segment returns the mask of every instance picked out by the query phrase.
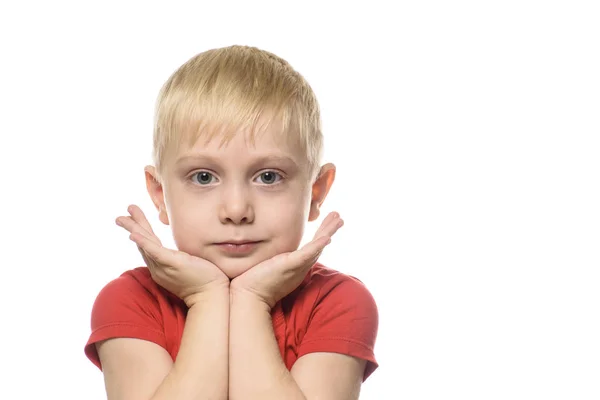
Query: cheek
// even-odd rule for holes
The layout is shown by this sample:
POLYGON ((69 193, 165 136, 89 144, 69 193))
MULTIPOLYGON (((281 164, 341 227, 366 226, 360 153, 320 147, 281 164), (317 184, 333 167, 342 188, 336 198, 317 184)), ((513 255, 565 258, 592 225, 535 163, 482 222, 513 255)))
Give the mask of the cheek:
POLYGON ((178 249, 192 255, 199 256, 200 247, 202 242, 201 238, 211 237, 208 235, 211 226, 209 213, 203 212, 203 208, 197 205, 192 206, 180 200, 171 203, 169 215, 171 229, 174 241, 178 249))
POLYGON ((276 245, 279 252, 285 252, 295 250, 301 242, 307 217, 308 208, 300 197, 279 202, 269 209, 265 210, 268 216, 270 236, 276 245))

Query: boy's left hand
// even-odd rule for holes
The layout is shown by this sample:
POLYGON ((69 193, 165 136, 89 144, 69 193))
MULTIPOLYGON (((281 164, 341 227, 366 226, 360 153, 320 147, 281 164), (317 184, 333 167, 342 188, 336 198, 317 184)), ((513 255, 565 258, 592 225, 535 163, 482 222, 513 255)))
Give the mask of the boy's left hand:
POLYGON ((271 308, 281 299, 290 293, 300 285, 309 270, 315 264, 323 249, 330 243, 332 235, 344 224, 338 213, 332 211, 324 220, 311 241, 296 251, 280 254, 264 261, 232 280, 230 287, 233 293, 247 294, 266 304, 271 308))

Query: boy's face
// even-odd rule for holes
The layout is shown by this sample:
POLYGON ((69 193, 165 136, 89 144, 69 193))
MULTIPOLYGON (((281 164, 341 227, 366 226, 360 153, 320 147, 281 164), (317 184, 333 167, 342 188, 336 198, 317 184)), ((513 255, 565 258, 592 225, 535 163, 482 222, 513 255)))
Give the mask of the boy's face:
POLYGON ((335 168, 331 163, 322 167, 316 182, 312 182, 305 154, 301 149, 277 137, 268 129, 255 138, 254 147, 247 139, 247 134, 239 133, 227 144, 221 147, 219 137, 206 144, 201 141, 189 148, 182 147, 165 165, 162 186, 154 179, 155 173, 153 167, 146 167, 146 177, 148 190, 159 212, 159 217, 162 222, 170 225, 177 248, 189 254, 209 260, 220 268, 229 278, 233 279, 259 263, 278 254, 296 250, 301 242, 305 221, 317 219, 320 207, 335 177, 335 168), (233 245, 232 242, 254 242, 246 245, 233 245))

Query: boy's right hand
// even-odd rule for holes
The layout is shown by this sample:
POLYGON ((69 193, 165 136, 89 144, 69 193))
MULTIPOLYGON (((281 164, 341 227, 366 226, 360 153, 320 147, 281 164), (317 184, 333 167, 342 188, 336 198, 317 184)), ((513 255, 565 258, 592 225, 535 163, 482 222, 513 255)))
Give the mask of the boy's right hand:
POLYGON ((130 239, 135 242, 155 282, 184 301, 189 308, 204 294, 213 290, 229 289, 230 280, 216 265, 204 259, 190 255, 184 252, 165 248, 155 234, 141 209, 134 204, 128 207, 129 216, 116 218, 116 224, 130 232, 130 239))

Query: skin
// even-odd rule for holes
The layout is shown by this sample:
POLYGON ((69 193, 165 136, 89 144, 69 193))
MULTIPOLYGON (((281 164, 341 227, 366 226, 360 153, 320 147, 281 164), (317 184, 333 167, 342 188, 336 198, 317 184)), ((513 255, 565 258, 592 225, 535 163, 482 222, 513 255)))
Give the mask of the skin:
MULTIPOLYGON (((214 304, 224 291, 229 293, 229 317, 217 324, 229 333, 228 361, 220 359, 228 337, 219 333, 203 345, 197 340, 187 341, 189 359, 178 357, 181 366, 174 371, 193 371, 182 375, 169 373, 169 387, 195 388, 189 392, 200 393, 204 383, 226 396, 264 399, 299 398, 358 399, 365 361, 340 354, 314 353, 301 357, 289 372, 283 364, 272 329, 270 311, 274 304, 295 289, 343 223, 338 213, 332 212, 323 221, 312 240, 298 250, 306 222, 319 218, 320 209, 335 178, 335 165, 324 164, 313 181, 304 152, 268 129, 250 144, 245 133, 240 132, 224 147, 216 140, 182 148, 165 163, 161 181, 153 165, 145 168, 147 189, 158 212, 160 221, 170 226, 178 251, 164 248, 152 230, 141 210, 136 206, 129 206, 130 216, 118 218, 116 223, 131 233, 130 237, 138 246, 155 281, 184 300, 191 310, 199 310, 198 327, 210 327, 199 318, 219 319, 219 315, 208 316, 200 308, 207 304, 214 304), (226 252, 217 244, 236 240, 259 241, 249 254, 237 255, 226 252), (195 360, 215 358, 212 370, 203 372, 195 360), (218 364, 223 371, 208 379, 218 364), (331 371, 336 371, 335 385, 330 378, 331 371)), ((168 397, 174 393, 163 384, 158 391, 168 397)))
POLYGON ((225 146, 219 146, 219 141, 214 139, 207 144, 198 143, 190 148, 183 148, 166 163, 163 173, 163 182, 159 183, 156 172, 152 166, 145 167, 148 192, 159 213, 160 221, 170 226, 176 246, 180 251, 209 261, 218 267, 229 279, 234 279, 258 264, 277 255, 297 250, 302 238, 306 222, 316 220, 320 214, 319 210, 335 178, 335 167, 332 163, 322 166, 316 180, 311 182, 305 154, 290 142, 278 139, 278 135, 267 128, 261 135, 257 136, 253 147, 244 133, 239 133, 225 146), (261 241, 252 254, 241 256, 226 254, 216 243, 232 240, 261 241))

